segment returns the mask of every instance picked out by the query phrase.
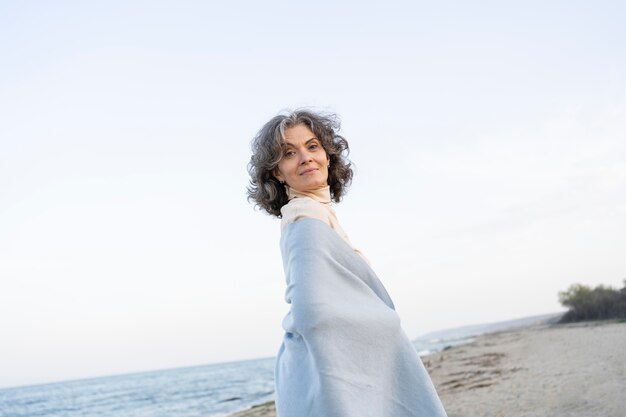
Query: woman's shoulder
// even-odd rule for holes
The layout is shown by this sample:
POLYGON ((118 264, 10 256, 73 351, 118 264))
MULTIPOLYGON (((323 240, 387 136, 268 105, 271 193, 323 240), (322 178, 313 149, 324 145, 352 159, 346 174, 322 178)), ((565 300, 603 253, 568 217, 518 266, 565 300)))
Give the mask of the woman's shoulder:
POLYGON ((281 208, 281 213, 282 217, 281 224, 281 231, 288 225, 304 218, 312 218, 322 220, 330 226, 331 225, 329 208, 323 203, 321 203, 309 197, 298 197, 290 200, 286 205, 281 208))

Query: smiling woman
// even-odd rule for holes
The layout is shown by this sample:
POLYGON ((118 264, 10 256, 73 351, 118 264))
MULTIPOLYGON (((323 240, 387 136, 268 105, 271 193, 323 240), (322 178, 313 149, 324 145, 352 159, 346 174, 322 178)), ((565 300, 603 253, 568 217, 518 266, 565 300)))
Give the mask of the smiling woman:
POLYGON ((354 247, 339 224, 330 202, 339 202, 352 178, 350 163, 347 159, 348 142, 338 133, 340 126, 336 116, 319 114, 303 109, 289 114, 276 116, 259 131, 252 144, 253 154, 248 168, 251 178, 247 196, 271 215, 281 218, 281 249, 287 284, 285 299, 291 306, 283 321, 284 337, 277 356, 275 371, 277 417, 346 417, 380 416, 409 417, 418 416, 441 417, 446 415, 433 385, 419 357, 402 328, 391 298, 363 255, 354 247))
MULTIPOLYGON (((282 217, 281 208, 288 203, 289 199, 287 192, 290 188, 289 183, 285 184, 285 179, 277 179, 280 169, 278 164, 287 160, 283 157, 287 145, 285 138, 288 130, 294 141, 295 135, 303 133, 302 129, 307 127, 311 134, 305 141, 315 138, 322 147, 327 159, 327 183, 333 201, 339 203, 352 179, 352 172, 349 162, 345 156, 348 152, 348 143, 344 138, 336 133, 341 128, 336 116, 318 114, 308 111, 301 110, 288 115, 278 115, 268 122, 258 133, 253 142, 252 147, 253 154, 248 168, 251 179, 248 191, 249 200, 254 201, 260 208, 277 217, 282 217)), ((299 184, 294 184, 296 191, 299 184)))

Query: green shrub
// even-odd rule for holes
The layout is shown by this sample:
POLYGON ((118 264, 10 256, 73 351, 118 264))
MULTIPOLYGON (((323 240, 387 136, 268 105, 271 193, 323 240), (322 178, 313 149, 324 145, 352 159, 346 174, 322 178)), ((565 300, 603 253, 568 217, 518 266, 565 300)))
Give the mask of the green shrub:
POLYGON ((573 284, 565 291, 559 292, 559 300, 561 304, 569 309, 561 319, 560 322, 569 322, 589 320, 616 319, 622 319, 626 318, 626 280, 624 280, 624 288, 617 290, 613 288, 600 285, 594 288, 579 284, 573 284))

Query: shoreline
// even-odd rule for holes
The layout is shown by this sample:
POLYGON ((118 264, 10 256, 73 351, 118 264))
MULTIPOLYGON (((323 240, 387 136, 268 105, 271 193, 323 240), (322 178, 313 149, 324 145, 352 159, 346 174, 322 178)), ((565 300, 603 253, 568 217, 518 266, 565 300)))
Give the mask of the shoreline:
MULTIPOLYGON (((623 417, 623 393, 626 389, 626 332, 626 322, 614 320, 559 324, 541 324, 499 331, 478 336, 471 342, 421 357, 431 377, 449 417, 494 416, 521 417, 546 415, 560 415, 574 417, 594 415, 606 417, 623 417)), ((275 417, 274 402, 267 402, 231 415, 231 417, 275 417)))

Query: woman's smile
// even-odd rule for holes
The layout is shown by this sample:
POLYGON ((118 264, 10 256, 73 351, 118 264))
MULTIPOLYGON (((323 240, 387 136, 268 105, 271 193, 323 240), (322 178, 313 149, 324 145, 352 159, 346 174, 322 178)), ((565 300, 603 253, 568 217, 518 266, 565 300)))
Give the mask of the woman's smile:
POLYGON ((315 168, 306 169, 306 170, 300 173, 302 174, 299 175, 306 175, 314 173, 316 171, 320 171, 316 168, 315 168))

